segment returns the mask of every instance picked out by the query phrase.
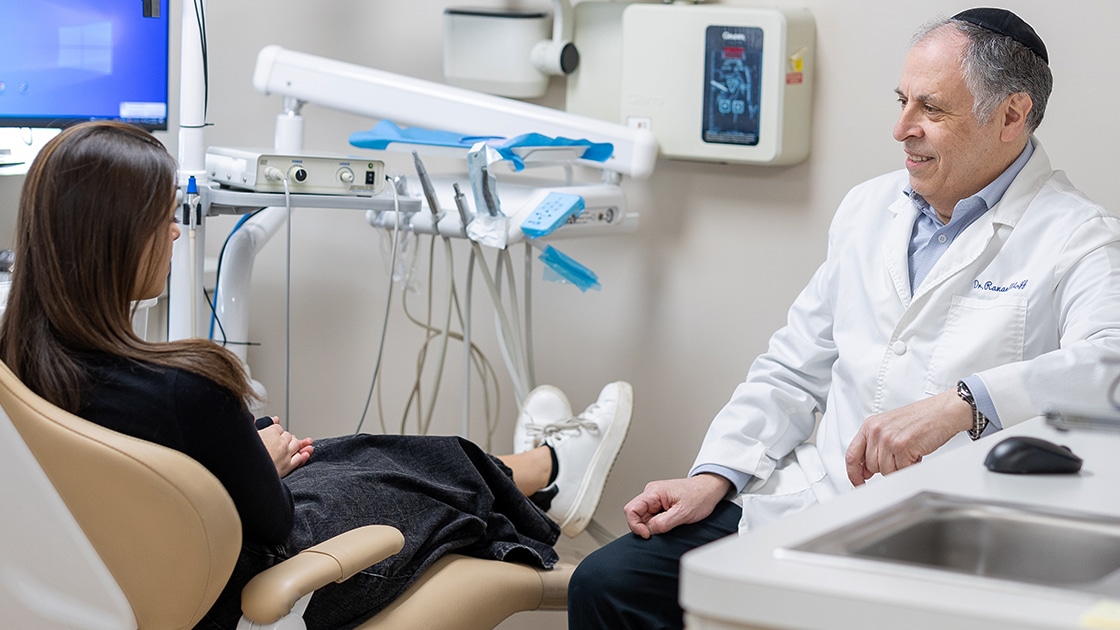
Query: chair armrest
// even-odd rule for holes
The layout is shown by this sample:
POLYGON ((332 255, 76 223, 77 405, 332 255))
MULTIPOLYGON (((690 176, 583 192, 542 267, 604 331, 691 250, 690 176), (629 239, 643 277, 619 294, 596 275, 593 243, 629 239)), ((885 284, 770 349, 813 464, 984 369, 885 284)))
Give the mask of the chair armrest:
POLYGON ((245 617, 253 622, 265 624, 272 623, 287 615, 300 598, 332 582, 342 582, 364 569, 399 552, 404 542, 403 534, 395 528, 383 525, 371 525, 351 530, 312 547, 256 575, 242 591, 242 610, 245 617))

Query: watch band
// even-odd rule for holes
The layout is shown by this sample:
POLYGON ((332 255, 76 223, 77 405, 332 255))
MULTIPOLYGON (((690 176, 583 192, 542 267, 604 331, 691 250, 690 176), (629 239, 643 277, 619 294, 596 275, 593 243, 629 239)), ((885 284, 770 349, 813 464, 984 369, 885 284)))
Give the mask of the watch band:
POLYGON ((975 441, 980 438, 983 432, 987 427, 989 423, 989 419, 978 409, 973 395, 964 381, 958 381, 957 388, 957 394, 963 401, 969 404, 972 409, 973 415, 973 426, 968 432, 970 438, 975 441))

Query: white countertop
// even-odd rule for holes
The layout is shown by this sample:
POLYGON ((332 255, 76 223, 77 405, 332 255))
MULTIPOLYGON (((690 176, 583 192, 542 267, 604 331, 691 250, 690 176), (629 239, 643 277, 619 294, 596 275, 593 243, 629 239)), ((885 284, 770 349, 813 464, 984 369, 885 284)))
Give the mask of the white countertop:
POLYGON ((855 559, 841 567, 778 552, 870 515, 924 491, 985 500, 1061 509, 1120 518, 1120 434, 1089 431, 1059 432, 1037 418, 889 476, 877 479, 849 494, 789 517, 742 537, 730 537, 686 554, 682 561, 681 602, 690 615, 737 624, 836 630, 879 628, 935 629, 1120 628, 1120 591, 1112 598, 1067 590, 914 567, 905 567, 855 559), (1074 475, 1013 475, 993 473, 982 465, 990 448, 1012 434, 1032 435, 1065 445, 1084 460, 1082 471, 1074 475))

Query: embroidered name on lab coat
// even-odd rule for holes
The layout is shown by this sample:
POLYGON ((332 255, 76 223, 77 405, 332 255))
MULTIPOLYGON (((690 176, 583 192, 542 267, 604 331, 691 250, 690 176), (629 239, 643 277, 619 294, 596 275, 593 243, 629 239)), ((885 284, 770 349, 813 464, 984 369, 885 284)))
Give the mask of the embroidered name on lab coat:
POLYGON ((1005 285, 998 285, 990 281, 981 282, 980 280, 974 280, 974 290, 979 290, 997 292, 1007 292, 1013 290, 1022 290, 1026 288, 1028 280, 1024 280, 1005 285))

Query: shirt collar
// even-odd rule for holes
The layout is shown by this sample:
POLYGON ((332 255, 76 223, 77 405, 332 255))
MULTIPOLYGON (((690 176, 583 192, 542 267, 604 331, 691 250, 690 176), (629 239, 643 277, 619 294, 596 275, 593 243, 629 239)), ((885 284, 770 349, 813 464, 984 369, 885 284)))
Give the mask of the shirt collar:
MULTIPOLYGON (((970 214, 978 210, 982 212, 991 208, 1000 201, 1014 180, 1025 166, 1032 155, 1034 150, 1032 142, 1028 141, 1024 149, 1014 162, 994 180, 980 191, 971 197, 961 200, 954 209, 950 224, 966 219, 963 215, 970 214)), ((904 188, 903 195, 908 197, 919 211, 940 223, 936 213, 924 198, 913 190, 908 183, 904 188)))

